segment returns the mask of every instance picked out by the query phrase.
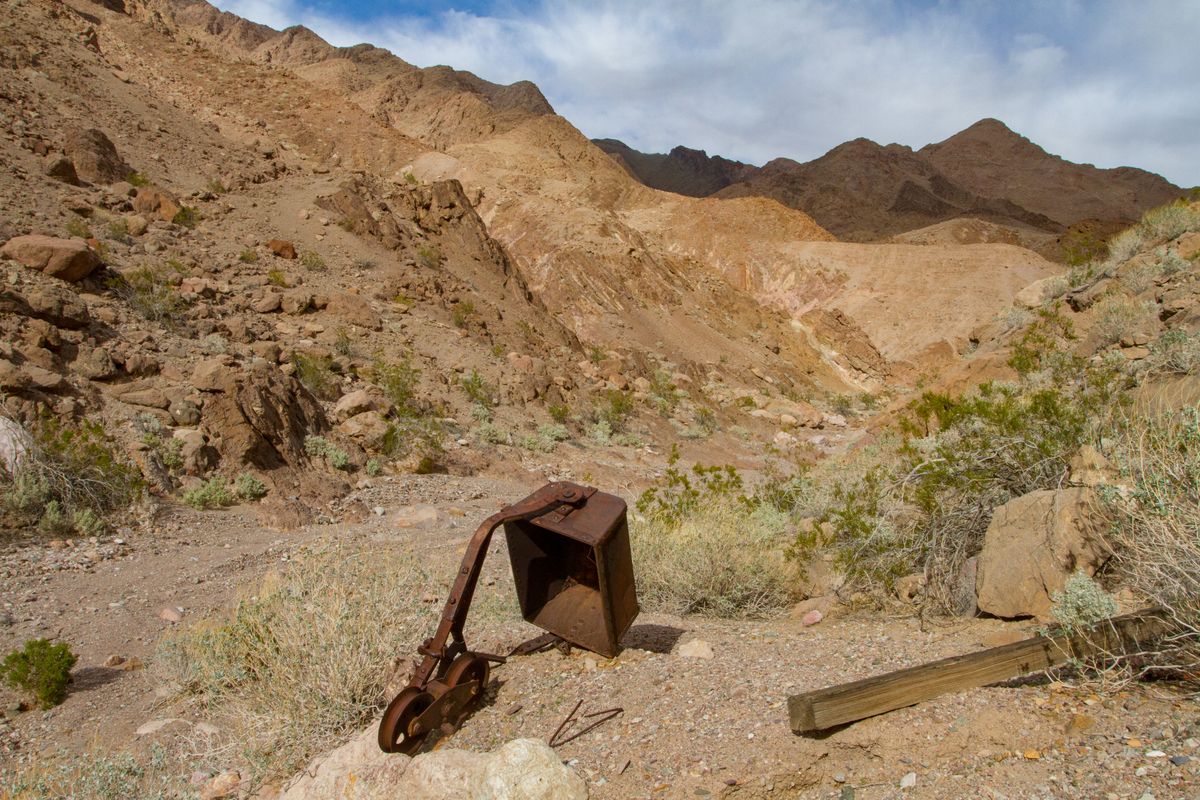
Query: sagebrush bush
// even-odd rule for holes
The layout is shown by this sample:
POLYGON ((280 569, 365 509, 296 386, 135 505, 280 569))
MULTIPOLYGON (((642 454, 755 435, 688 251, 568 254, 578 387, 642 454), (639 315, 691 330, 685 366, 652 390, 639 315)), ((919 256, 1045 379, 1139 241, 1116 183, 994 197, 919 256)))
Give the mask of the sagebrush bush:
POLYGON ((323 437, 314 435, 310 435, 305 437, 304 446, 308 455, 321 458, 332 468, 345 471, 349 466, 349 456, 348 452, 332 443, 323 437))
POLYGON ((1166 332, 1151 345, 1151 366, 1162 371, 1184 374, 1189 374, 1200 368, 1200 333, 1189 333, 1183 330, 1172 330, 1166 332))
POLYGON ((1154 243, 1173 239, 1186 232, 1200 230, 1200 211, 1186 203, 1178 202, 1162 206, 1146 212, 1134 229, 1144 241, 1154 243))
POLYGON ((0 674, 8 685, 31 696, 43 708, 48 709, 58 705, 66 698, 71 671, 77 660, 67 643, 54 643, 45 639, 33 639, 25 642, 23 648, 11 650, 0 665, 0 674))
POLYGON ((313 251, 305 251, 300 255, 299 260, 302 266, 311 271, 324 271, 327 267, 326 263, 320 254, 313 251))
POLYGON ((321 355, 312 355, 294 351, 292 355, 292 362, 295 368, 294 376, 315 396, 324 400, 336 400, 340 393, 339 381, 332 368, 333 364, 332 358, 321 355))
POLYGON ((789 528, 788 518, 767 505, 755 507, 733 500, 712 499, 688 505, 682 514, 669 513, 649 516, 631 526, 631 545, 638 572, 639 599, 645 608, 677 614, 695 614, 734 619, 767 617, 789 606, 796 599, 797 569, 785 557, 789 528))
POLYGON ((180 776, 169 774, 164 750, 156 745, 145 764, 128 753, 112 754, 93 752, 81 754, 62 751, 55 753, 40 752, 38 758, 10 769, 0 769, 0 799, 9 800, 168 800, 196 797, 180 776))
POLYGON ((104 521, 109 515, 126 511, 141 496, 144 484, 138 469, 117 454, 112 440, 99 422, 82 421, 75 427, 45 414, 35 422, 25 443, 27 449, 12 474, 0 466, 0 509, 16 523, 33 526, 48 534, 64 534, 73 529, 82 534, 94 535, 105 527, 104 521))
POLYGON ((1096 320, 1095 327, 1102 344, 1111 344, 1134 332, 1138 324, 1144 321, 1153 311, 1153 303, 1140 303, 1121 296, 1107 296, 1095 305, 1096 320))
POLYGON ((490 407, 494 404, 495 390, 477 370, 472 370, 469 374, 460 379, 460 385, 466 395, 472 402, 485 407, 490 407))
POLYGON ((184 491, 182 498, 184 503, 198 510, 220 508, 233 505, 235 501, 233 494, 229 490, 226 480, 219 476, 213 476, 200 484, 184 491))
POLYGON ((204 704, 222 710, 229 719, 228 744, 261 760, 268 774, 288 774, 373 718, 398 655, 410 652, 430 628, 438 609, 419 600, 427 591, 442 592, 422 569, 420 560, 407 553, 355 553, 334 549, 296 557, 285 576, 269 576, 253 596, 242 600, 227 618, 174 633, 162 642, 155 663, 164 679, 204 704))
POLYGON ((1132 416, 1121 421, 1111 436, 1111 458, 1119 474, 1118 482, 1129 488, 1106 487, 1102 493, 1116 520, 1109 535, 1118 576, 1149 604, 1165 608, 1180 629, 1153 657, 1153 665, 1179 668, 1194 679, 1200 669, 1200 409, 1190 408, 1154 415, 1132 416))
POLYGON ((1117 605, 1114 599, 1092 578, 1081 572, 1075 572, 1067 581, 1062 591, 1054 593, 1052 597, 1053 604, 1051 612, 1055 620, 1067 631, 1077 631, 1115 615, 1117 611, 1117 605))
POLYGON ((259 478, 249 473, 241 473, 235 481, 235 490, 239 498, 246 500, 255 500, 264 497, 267 493, 267 487, 259 478))

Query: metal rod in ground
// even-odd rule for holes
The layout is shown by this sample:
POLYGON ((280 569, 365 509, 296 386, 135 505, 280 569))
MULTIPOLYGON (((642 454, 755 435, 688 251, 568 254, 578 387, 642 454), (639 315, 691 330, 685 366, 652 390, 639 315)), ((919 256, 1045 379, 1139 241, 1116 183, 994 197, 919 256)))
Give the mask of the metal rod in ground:
POLYGON ((558 727, 549 739, 548 743, 550 747, 555 747, 556 740, 563 730, 573 719, 576 713, 582 705, 583 699, 581 698, 567 716, 558 727))

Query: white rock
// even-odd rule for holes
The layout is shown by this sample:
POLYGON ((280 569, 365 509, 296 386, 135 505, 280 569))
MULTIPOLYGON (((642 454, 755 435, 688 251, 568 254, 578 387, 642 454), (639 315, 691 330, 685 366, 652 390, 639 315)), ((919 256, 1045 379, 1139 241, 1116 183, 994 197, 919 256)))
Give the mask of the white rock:
POLYGON ((30 444, 30 436, 20 424, 4 416, 0 416, 0 463, 9 474, 14 473, 21 460, 29 450, 30 444))
POLYGON ((710 659, 714 657, 714 653, 712 647, 707 641, 700 639, 693 639, 679 646, 677 653, 680 657, 689 658, 710 659))
POLYGON ((540 739, 519 739, 509 742, 493 752, 472 786, 474 800, 586 800, 588 796, 587 784, 581 776, 563 764, 556 753, 540 739))
POLYGON ((180 718, 166 718, 149 721, 145 723, 135 730, 135 736, 145 736, 153 734, 166 727, 174 723, 180 723, 186 725, 191 725, 187 720, 180 718))
POLYGON ((913 772, 909 772, 901 778, 899 784, 900 788, 905 789, 914 787, 917 782, 917 775, 913 772))

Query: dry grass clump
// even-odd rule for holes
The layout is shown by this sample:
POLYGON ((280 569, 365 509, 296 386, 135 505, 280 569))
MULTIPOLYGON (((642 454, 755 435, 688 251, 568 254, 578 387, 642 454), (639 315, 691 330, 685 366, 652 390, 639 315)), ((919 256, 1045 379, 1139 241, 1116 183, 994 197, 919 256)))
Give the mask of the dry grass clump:
POLYGON ((243 599, 227 618, 170 635, 160 646, 156 665, 181 691, 230 720, 228 747, 248 756, 266 774, 286 774, 370 719, 379 706, 397 654, 408 654, 431 628, 436 609, 419 601, 433 587, 419 560, 408 553, 354 553, 337 548, 300 557, 284 575, 268 576, 256 595, 243 599))
POLYGON ((7 800, 127 800, 134 798, 141 800, 161 800, 195 796, 180 777, 170 774, 165 751, 155 746, 148 759, 140 761, 128 752, 114 754, 91 752, 80 755, 63 752, 56 754, 42 754, 30 764, 12 769, 0 769, 0 798, 7 800))
POLYGON ((1184 410, 1126 420, 1114 438, 1113 459, 1119 471, 1121 487, 1108 487, 1104 494, 1117 516, 1110 536, 1118 573, 1131 588, 1151 603, 1165 608, 1178 625, 1179 633, 1163 644, 1163 649, 1153 657, 1155 667, 1174 667, 1194 679, 1200 669, 1200 410, 1190 406, 1184 410))
POLYGON ((679 614, 696 614, 731 619, 764 618, 788 607, 796 598, 797 569, 784 555, 789 527, 785 517, 765 506, 752 510, 735 503, 720 503, 702 507, 674 523, 652 517, 631 529, 634 562, 637 566, 639 598, 647 609, 679 614))

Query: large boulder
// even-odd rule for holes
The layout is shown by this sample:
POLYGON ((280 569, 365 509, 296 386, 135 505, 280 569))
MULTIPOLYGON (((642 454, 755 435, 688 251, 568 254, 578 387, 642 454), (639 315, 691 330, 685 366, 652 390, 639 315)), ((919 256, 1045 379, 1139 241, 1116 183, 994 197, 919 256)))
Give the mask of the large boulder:
POLYGON ((170 223, 182 209, 182 205, 172 194, 156 186, 144 186, 139 188, 132 201, 133 208, 139 214, 156 217, 170 223))
POLYGON ((59 328, 78 329, 86 327, 90 321, 90 315, 86 304, 74 291, 56 285, 26 286, 22 292, 12 288, 0 289, 0 312, 9 313, 42 320, 59 328))
POLYGON ((69 282, 76 282, 90 275, 101 263, 100 258, 83 239, 64 239, 41 235, 27 235, 11 238, 0 250, 0 256, 15 260, 27 267, 38 270, 50 276, 69 282))
POLYGON ((91 183, 109 184, 126 179, 133 171, 131 167, 123 161, 114 145, 103 132, 97 129, 72 128, 66 132, 63 150, 70 160, 78 177, 91 183))
POLYGON ((19 423, 4 416, 0 415, 0 469, 11 475, 15 473, 20 463, 33 444, 29 434, 19 423))
POLYGON ((1091 576, 1111 554, 1103 537, 1109 523, 1095 491, 1087 487, 1073 487, 1059 490, 1039 490, 1015 499, 995 509, 977 564, 976 587, 979 611, 1003 618, 1050 616, 1053 595, 1063 589, 1067 580, 1074 572, 1081 571, 1091 576))

